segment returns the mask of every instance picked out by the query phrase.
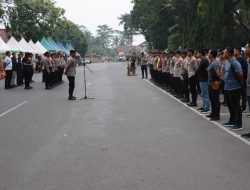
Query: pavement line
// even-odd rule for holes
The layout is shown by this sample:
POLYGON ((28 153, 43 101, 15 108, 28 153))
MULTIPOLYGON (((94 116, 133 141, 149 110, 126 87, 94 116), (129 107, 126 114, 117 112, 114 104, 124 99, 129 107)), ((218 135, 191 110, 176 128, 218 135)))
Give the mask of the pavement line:
POLYGON ((0 114, 0 118, 1 118, 14 111, 26 104, 29 102, 27 101, 25 101, 15 106, 0 114))
POLYGON ((161 88, 157 86, 148 80, 143 80, 153 87, 157 89, 163 93, 167 95, 181 104, 187 108, 191 110, 200 116, 204 119, 213 124, 222 130, 226 132, 232 136, 238 139, 247 145, 250 146, 250 141, 247 140, 241 137, 242 136, 235 133, 229 129, 225 128, 222 124, 219 123, 214 121, 210 121, 209 118, 206 117, 206 115, 202 115, 200 112, 195 109, 190 107, 172 95, 161 88))

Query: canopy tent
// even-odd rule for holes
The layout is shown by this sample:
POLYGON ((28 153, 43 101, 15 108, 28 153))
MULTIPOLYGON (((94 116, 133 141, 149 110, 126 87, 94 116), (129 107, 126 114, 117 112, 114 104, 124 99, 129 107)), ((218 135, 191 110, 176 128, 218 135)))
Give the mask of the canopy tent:
POLYGON ((19 45, 19 44, 14 37, 11 37, 7 43, 8 48, 9 46, 9 51, 20 52, 22 51, 22 49, 19 45))
POLYGON ((57 49, 51 45, 49 41, 45 38, 43 38, 40 43, 41 43, 44 48, 48 51, 57 51, 57 49))
POLYGON ((36 47, 32 40, 31 39, 28 43, 29 46, 33 49, 33 53, 38 54, 40 54, 40 50, 36 47))
POLYGON ((52 38, 49 38, 47 39, 48 41, 55 50, 56 51, 62 51, 62 50, 58 45, 52 38))
POLYGON ((10 49, 7 44, 3 41, 1 37, 0 38, 0 53, 7 52, 5 51, 10 51, 10 49))
POLYGON ((65 46, 61 43, 57 43, 58 45, 62 50, 64 52, 67 54, 69 54, 69 50, 65 48, 65 46))
POLYGON ((24 38, 22 38, 19 43, 20 47, 22 48, 22 52, 35 53, 35 51, 28 43, 24 38))
POLYGON ((48 50, 44 49, 46 50, 39 48, 41 47, 39 47, 31 40, 27 43, 31 46, 29 47, 32 47, 34 51, 34 53, 39 54, 43 54, 48 50))
POLYGON ((68 51, 73 50, 75 48, 71 45, 73 44, 68 44, 70 43, 66 44, 66 46, 65 46, 68 51))
POLYGON ((70 50, 74 49, 72 45, 70 44, 68 44, 64 45, 63 43, 54 41, 51 37, 47 38, 44 37, 41 41, 40 44, 48 51, 54 51, 59 52, 59 51, 63 52, 67 54, 69 54, 70 50))
POLYGON ((38 40, 35 45, 40 51, 42 54, 43 54, 48 51, 38 40))

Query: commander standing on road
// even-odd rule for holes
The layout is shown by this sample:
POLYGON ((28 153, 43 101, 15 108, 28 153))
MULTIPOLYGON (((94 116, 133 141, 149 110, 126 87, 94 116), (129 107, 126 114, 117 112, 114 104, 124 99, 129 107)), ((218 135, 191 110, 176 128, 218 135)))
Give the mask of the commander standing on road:
POLYGON ((72 100, 72 101, 76 100, 76 97, 73 96, 74 91, 75 87, 75 83, 76 69, 77 64, 76 63, 76 52, 75 50, 71 50, 70 52, 70 56, 67 61, 67 63, 65 69, 65 73, 69 81, 69 95, 68 100, 72 100))

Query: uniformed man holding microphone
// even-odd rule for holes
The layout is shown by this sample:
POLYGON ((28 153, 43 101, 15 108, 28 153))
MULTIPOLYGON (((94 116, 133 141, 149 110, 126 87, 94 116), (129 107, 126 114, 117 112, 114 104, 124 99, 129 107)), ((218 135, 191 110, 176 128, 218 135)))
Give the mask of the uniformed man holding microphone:
POLYGON ((76 60, 76 52, 75 50, 71 50, 70 52, 70 56, 67 61, 67 63, 65 69, 65 74, 67 77, 69 81, 69 95, 68 100, 74 101, 75 99, 76 101, 76 97, 73 96, 74 91, 75 87, 75 83, 76 69, 77 65, 76 60))

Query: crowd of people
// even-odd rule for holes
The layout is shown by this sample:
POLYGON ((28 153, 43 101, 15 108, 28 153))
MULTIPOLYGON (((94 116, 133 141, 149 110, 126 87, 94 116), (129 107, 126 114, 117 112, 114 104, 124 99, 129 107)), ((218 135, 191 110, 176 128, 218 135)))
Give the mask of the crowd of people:
POLYGON ((75 85, 76 66, 80 63, 81 59, 80 55, 74 50, 71 49, 69 57, 63 53, 59 52, 47 52, 43 55, 34 55, 30 53, 24 53, 26 54, 20 53, 18 54, 7 51, 4 58, 3 62, 3 66, 5 74, 5 89, 7 90, 11 89, 15 87, 22 86, 24 85, 24 89, 29 90, 33 87, 29 85, 34 81, 32 79, 35 72, 42 72, 42 80, 45 84, 45 89, 48 90, 52 89, 55 86, 63 82, 63 74, 65 73, 69 81, 69 95, 68 100, 76 100, 76 97, 73 96, 75 85))
MULTIPOLYGON (((221 103, 228 107, 230 115, 229 121, 223 125, 233 130, 243 130, 242 117, 242 113, 247 111, 247 106, 250 112, 250 44, 248 44, 244 51, 240 48, 227 48, 218 50, 216 49, 204 49, 197 51, 192 50, 194 49, 180 50, 173 52, 156 52, 146 55, 143 53, 137 58, 142 70, 142 78, 147 78, 147 66, 149 64, 152 80, 165 87, 168 91, 191 107, 197 107, 198 96, 200 96, 202 100, 202 107, 197 109, 203 114, 204 114, 213 121, 219 121, 221 114, 221 103), (224 95, 224 100, 222 100, 222 95, 224 95)), ((250 134, 246 134, 245 137, 250 137, 250 134)), ((246 116, 250 117, 250 114, 246 116)))
POLYGON ((12 53, 8 51, 5 55, 3 62, 3 66, 5 73, 5 89, 8 90, 20 86, 25 86, 24 89, 29 90, 33 88, 29 85, 33 81, 32 79, 35 72, 43 72, 43 81, 45 84, 45 89, 50 89, 54 86, 62 82, 62 80, 65 64, 66 66, 66 58, 65 54, 61 53, 51 53, 47 52, 43 55, 34 55, 30 53, 12 53))

